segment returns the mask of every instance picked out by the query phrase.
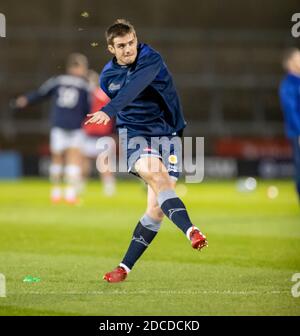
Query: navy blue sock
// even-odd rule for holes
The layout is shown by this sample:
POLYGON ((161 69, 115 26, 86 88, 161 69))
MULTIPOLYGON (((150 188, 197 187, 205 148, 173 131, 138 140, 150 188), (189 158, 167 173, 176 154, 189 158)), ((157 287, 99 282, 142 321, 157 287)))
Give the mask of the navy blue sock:
POLYGON ((167 190, 159 193, 158 198, 158 202, 161 208, 164 213, 178 228, 182 230, 185 235, 187 231, 193 224, 192 224, 184 204, 181 200, 176 194, 173 190, 167 190))
MULTIPOLYGON (((125 256, 121 264, 122 264, 126 265, 129 269, 133 269, 132 268, 136 262, 147 248, 156 235, 158 230, 156 231, 151 230, 147 228, 141 224, 141 221, 144 222, 144 219, 146 215, 149 218, 146 214, 141 220, 137 225, 134 231, 133 235, 132 240, 125 256)), ((159 228, 160 223, 157 223, 158 227, 159 228)), ((155 229, 157 228, 155 227, 151 227, 155 229)))

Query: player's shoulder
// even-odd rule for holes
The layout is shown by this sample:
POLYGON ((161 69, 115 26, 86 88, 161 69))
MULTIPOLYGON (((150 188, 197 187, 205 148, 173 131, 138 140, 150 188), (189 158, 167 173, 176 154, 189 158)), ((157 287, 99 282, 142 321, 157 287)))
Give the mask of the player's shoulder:
POLYGON ((291 74, 286 74, 283 78, 280 83, 280 89, 282 90, 286 89, 290 89, 299 85, 300 85, 300 78, 298 78, 295 76, 291 74))
POLYGON ((100 75, 101 77, 109 74, 113 72, 114 72, 114 67, 113 60, 112 60, 107 63, 105 65, 102 70, 100 75))
POLYGON ((140 60, 151 59, 161 60, 162 58, 159 52, 153 48, 149 45, 145 43, 140 43, 138 47, 139 50, 138 57, 140 60))
POLYGON ((116 70, 112 60, 111 60, 104 66, 100 74, 100 82, 99 80, 100 87, 104 92, 108 97, 109 95, 109 93, 107 89, 108 84, 110 81, 115 75, 117 70, 116 70))

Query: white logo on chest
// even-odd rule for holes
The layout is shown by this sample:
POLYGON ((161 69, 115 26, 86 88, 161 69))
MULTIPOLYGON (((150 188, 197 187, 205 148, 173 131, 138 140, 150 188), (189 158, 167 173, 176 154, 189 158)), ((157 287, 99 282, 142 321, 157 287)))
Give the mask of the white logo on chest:
POLYGON ((111 91, 115 91, 120 89, 121 88, 121 84, 117 84, 111 83, 108 88, 110 92, 111 91))

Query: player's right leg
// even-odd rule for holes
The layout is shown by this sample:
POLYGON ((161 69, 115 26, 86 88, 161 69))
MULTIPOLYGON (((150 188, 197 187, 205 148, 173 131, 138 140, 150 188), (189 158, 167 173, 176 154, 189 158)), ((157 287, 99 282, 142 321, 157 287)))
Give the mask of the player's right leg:
POLYGON ((155 237, 157 233, 160 228, 162 220, 164 215, 157 202, 157 198, 155 193, 148 184, 147 206, 147 210, 138 223, 133 233, 132 239, 127 251, 122 261, 117 268, 112 271, 105 274, 103 279, 109 282, 118 282, 122 281, 126 279, 127 275, 131 270, 135 264, 145 251, 155 237))

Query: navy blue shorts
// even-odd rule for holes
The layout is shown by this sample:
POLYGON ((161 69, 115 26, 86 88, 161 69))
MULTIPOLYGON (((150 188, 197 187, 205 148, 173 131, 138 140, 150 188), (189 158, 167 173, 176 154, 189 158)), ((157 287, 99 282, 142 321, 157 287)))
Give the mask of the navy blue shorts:
POLYGON ((139 176, 135 169, 135 164, 140 158, 150 156, 159 158, 164 164, 170 176, 177 180, 182 170, 182 142, 180 137, 175 135, 171 135, 158 137, 142 136, 135 137, 125 136, 128 133, 123 129, 119 129, 119 139, 123 154, 127 159, 127 168, 129 173, 139 176))

